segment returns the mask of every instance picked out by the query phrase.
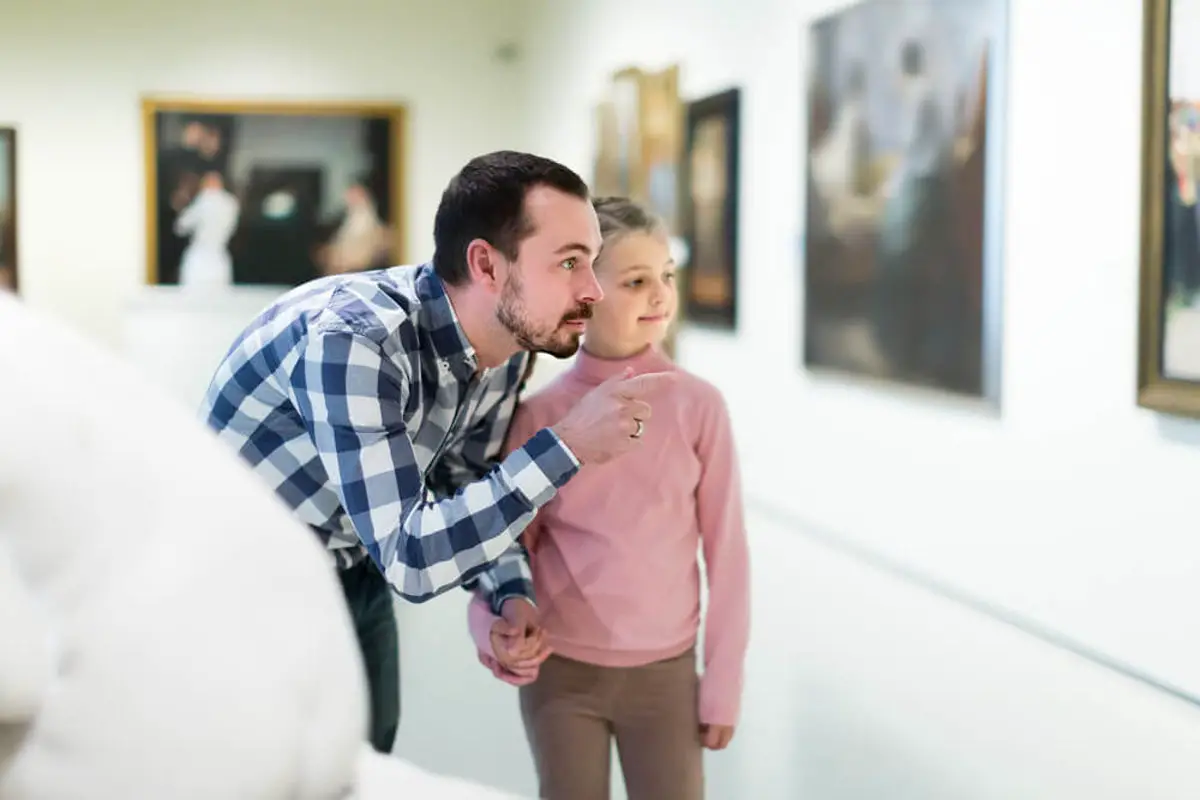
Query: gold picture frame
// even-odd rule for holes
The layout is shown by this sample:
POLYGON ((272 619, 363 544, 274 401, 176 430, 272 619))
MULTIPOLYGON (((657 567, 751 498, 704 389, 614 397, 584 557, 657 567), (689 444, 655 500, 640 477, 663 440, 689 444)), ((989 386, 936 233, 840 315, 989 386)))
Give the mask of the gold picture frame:
POLYGON ((227 100, 186 97, 146 96, 142 100, 145 171, 145 281, 151 285, 214 281, 234 284, 294 286, 322 275, 404 263, 407 252, 405 174, 407 158, 407 107, 388 102, 227 100), (226 239, 225 250, 204 260, 187 253, 195 237, 195 225, 176 225, 204 187, 224 198, 226 239), (355 226, 353 239, 330 221, 354 215, 373 219, 375 224, 355 226))
POLYGON ((1192 273, 1183 283, 1196 283, 1200 275, 1200 242, 1193 249, 1184 227, 1174 227, 1187 222, 1188 214, 1179 213, 1182 206, 1196 209, 1195 187, 1200 165, 1200 98, 1175 98, 1170 84, 1171 8, 1170 0, 1144 0, 1142 199, 1139 296, 1139 344, 1137 402, 1140 407, 1175 415, 1200 418, 1200 370, 1179 368, 1173 376, 1170 361, 1177 366, 1190 359, 1177 348, 1182 339, 1195 342, 1196 358, 1200 358, 1200 327, 1179 327, 1180 323, 1200 322, 1200 300, 1180 307, 1179 298, 1193 292, 1196 286, 1179 289, 1179 272, 1192 273), (1190 146, 1197 146, 1197 153, 1187 154, 1190 146), (1168 236, 1168 225, 1172 226, 1176 236, 1168 236), (1194 330, 1194 337, 1186 337, 1187 330, 1194 330), (1190 123, 1182 119, 1184 115, 1192 117, 1190 123), (1183 180, 1190 174, 1192 181, 1183 180))

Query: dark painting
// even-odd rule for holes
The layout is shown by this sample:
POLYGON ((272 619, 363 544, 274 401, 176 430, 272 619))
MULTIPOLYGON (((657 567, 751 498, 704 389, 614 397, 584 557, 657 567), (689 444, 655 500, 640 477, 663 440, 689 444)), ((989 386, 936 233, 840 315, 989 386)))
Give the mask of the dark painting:
POLYGON ((391 266, 403 259, 401 186, 403 108, 386 106, 269 105, 145 102, 148 149, 149 194, 148 271, 151 283, 186 286, 270 285, 293 286, 321 276, 391 266))
POLYGON ((1006 8, 1004 0, 872 0, 815 23, 811 30, 806 164, 805 319, 804 364, 974 397, 997 398, 999 361, 998 254, 999 136, 1003 120, 997 89, 1002 87, 1006 8))
POLYGON ((686 317, 689 321, 735 330, 737 319, 737 256, 740 92, 735 89, 695 101, 688 106, 683 166, 684 186, 681 198, 681 232, 687 244, 688 256, 684 294, 686 317))
POLYGON ((0 290, 16 292, 18 288, 17 215, 16 149, 17 145, 16 132, 13 128, 0 128, 0 290))

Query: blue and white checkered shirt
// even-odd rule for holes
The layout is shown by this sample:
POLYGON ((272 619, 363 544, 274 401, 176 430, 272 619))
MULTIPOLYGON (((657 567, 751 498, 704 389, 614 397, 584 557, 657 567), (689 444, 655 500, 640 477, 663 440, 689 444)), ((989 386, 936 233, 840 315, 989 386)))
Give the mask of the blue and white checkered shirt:
POLYGON ((548 427, 497 463, 529 356, 522 352, 500 367, 480 370, 440 280, 429 264, 319 279, 291 291, 267 309, 239 336, 215 373, 201 410, 206 421, 324 541, 342 569, 371 556, 401 596, 419 603, 461 583, 479 588, 497 613, 505 598, 534 596, 526 553, 516 539, 537 512, 579 469, 579 461, 548 427))

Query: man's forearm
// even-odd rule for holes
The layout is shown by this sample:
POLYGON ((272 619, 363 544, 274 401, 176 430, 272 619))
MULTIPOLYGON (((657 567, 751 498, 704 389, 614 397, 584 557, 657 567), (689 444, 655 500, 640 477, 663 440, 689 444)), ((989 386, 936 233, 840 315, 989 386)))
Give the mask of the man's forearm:
MULTIPOLYGON (((531 578, 523 549, 516 545, 517 555, 510 555, 517 538, 533 518, 537 508, 546 503, 578 470, 578 462, 552 432, 543 429, 502 461, 484 479, 468 484, 452 496, 428 503, 421 500, 407 509, 401 522, 390 534, 376 541, 365 535, 362 542, 398 593, 413 602, 423 602, 476 576, 492 588, 494 597, 532 596, 531 578)), ((367 507, 360 514, 366 524, 355 521, 357 530, 370 530, 387 508, 367 507)))

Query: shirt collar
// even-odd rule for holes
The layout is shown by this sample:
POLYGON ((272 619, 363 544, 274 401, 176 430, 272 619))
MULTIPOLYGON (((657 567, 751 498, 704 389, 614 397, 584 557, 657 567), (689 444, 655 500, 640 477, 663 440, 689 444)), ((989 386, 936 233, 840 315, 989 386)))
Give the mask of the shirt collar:
POLYGON ((460 377, 469 377, 477 368, 477 359, 475 351, 465 335, 443 283, 430 262, 419 266, 415 280, 416 293, 424 313, 424 327, 437 358, 448 365, 460 377))

